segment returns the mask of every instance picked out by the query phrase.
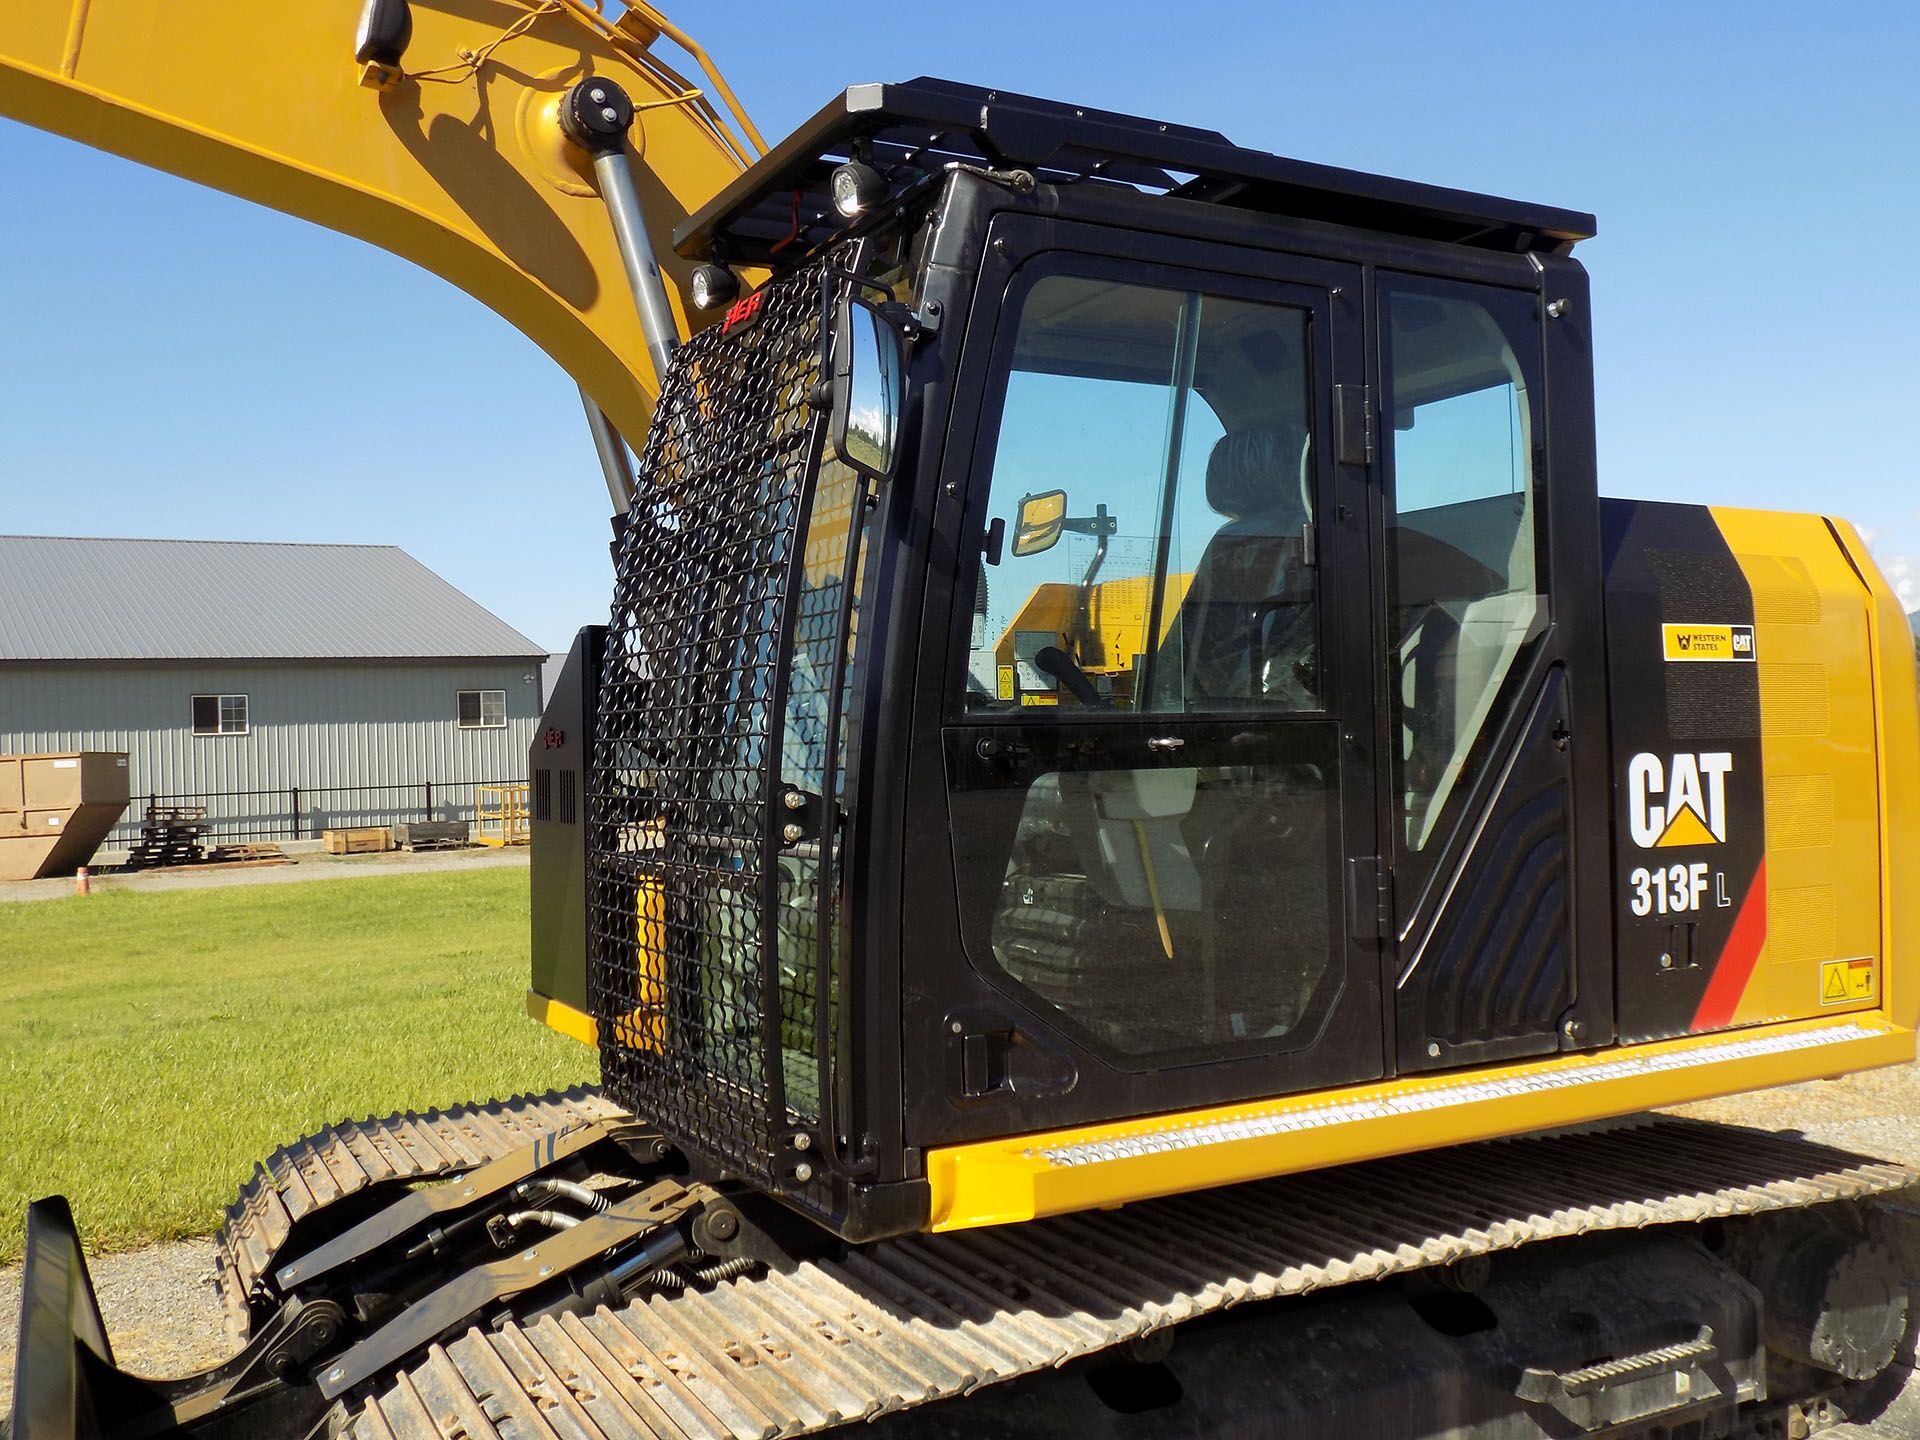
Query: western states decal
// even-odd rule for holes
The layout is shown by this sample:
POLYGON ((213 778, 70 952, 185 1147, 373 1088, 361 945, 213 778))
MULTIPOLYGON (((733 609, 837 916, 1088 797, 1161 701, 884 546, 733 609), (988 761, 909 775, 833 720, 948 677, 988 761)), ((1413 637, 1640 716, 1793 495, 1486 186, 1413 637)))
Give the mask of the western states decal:
POLYGON ((1710 625, 1665 623, 1662 627, 1665 660, 1669 662, 1750 662, 1757 659, 1753 625, 1710 625))

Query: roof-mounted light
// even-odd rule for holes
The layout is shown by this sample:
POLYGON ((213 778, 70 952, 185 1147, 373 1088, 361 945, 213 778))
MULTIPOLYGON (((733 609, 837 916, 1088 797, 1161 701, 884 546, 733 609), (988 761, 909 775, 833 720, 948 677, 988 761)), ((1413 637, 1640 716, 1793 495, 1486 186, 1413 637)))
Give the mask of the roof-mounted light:
POLYGON ((715 309, 730 303, 738 296, 740 288, 738 277, 724 265, 708 263, 696 267, 690 278, 690 291, 695 308, 704 311, 715 309))
POLYGON ((845 218, 854 219, 887 197, 890 188, 884 176, 872 166, 857 158, 836 166, 830 175, 830 192, 835 209, 845 218))

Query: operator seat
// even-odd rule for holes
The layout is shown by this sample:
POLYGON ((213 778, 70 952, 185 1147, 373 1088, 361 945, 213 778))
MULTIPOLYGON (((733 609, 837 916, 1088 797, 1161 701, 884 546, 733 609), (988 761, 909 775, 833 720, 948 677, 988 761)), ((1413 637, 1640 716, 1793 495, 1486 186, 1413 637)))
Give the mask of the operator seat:
POLYGON ((1238 709, 1251 702, 1284 702, 1291 708, 1316 708, 1313 675, 1313 588, 1306 564, 1303 529, 1310 517, 1307 495, 1307 433, 1301 424, 1252 426, 1227 432, 1214 446, 1205 471, 1208 506, 1228 518, 1206 545, 1180 609, 1177 626, 1180 664, 1166 667, 1184 678, 1186 697, 1161 696, 1160 709, 1205 709, 1220 703, 1238 709))

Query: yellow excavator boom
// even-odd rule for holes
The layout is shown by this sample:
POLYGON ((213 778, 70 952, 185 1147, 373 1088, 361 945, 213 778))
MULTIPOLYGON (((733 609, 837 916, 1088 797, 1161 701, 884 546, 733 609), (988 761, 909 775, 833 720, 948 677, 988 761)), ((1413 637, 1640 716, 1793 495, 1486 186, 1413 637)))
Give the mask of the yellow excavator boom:
MULTIPOLYGON (((636 445, 644 433, 658 382, 589 157, 562 136, 557 110, 568 89, 587 76, 615 81, 635 102, 627 152, 680 333, 688 334, 687 265, 673 256, 667 232, 741 171, 762 142, 701 49, 645 5, 630 5, 615 19, 578 0, 415 0, 411 38, 398 67, 357 62, 358 0, 265 5, 244 0, 20 0, 0 7, 0 114, 356 236, 441 275, 505 317, 554 359, 636 445), (661 38, 677 44, 703 72, 695 85, 653 52, 661 38)), ((405 320, 369 294, 365 326, 369 345, 400 343, 405 320)))

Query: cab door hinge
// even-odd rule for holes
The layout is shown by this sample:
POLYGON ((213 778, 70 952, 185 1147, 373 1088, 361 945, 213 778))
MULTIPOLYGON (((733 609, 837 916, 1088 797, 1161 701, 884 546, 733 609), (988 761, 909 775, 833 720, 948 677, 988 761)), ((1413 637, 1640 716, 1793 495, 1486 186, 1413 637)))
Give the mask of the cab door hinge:
POLYGON ((1348 860, 1347 890, 1350 936, 1358 941, 1380 940, 1390 933, 1393 921, 1392 870, 1376 856, 1354 857, 1348 860))
POLYGON ((1339 383, 1334 388, 1334 401, 1337 461, 1342 464, 1367 465, 1373 463, 1372 414, 1370 386, 1339 383))

